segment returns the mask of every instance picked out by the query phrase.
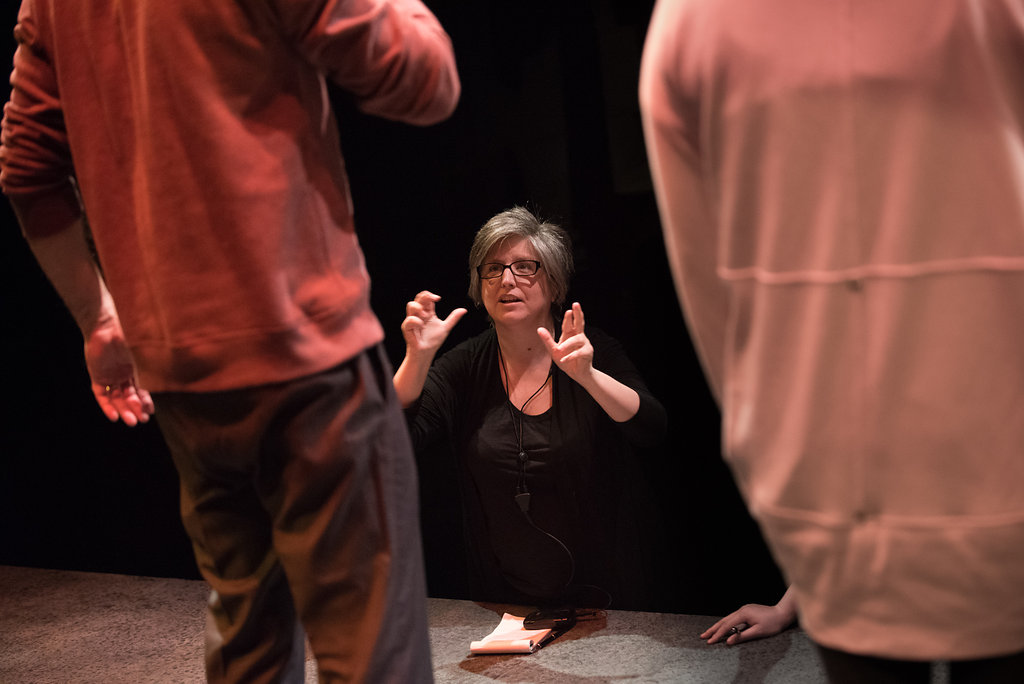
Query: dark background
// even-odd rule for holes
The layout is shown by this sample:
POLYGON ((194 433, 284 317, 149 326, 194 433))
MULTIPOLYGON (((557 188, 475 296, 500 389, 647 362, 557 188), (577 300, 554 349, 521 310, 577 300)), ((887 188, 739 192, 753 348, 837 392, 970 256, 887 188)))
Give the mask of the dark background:
MULTIPOLYGON (((464 94, 453 118, 426 130, 359 115, 341 92, 334 95, 356 211, 356 222, 374 284, 372 302, 387 331, 386 347, 396 365, 404 349, 399 330, 406 301, 423 288, 442 294, 442 312, 468 304, 466 258, 473 234, 491 215, 519 203, 564 226, 574 238, 577 272, 569 296, 582 303, 588 322, 619 338, 670 415, 669 435, 663 448, 643 465, 665 530, 651 539, 664 563, 658 611, 721 615, 746 602, 775 602, 783 590, 782 581, 719 456, 719 416, 690 345, 668 270, 643 147, 636 93, 642 43, 653 2, 638 0, 551 1, 537 0, 427 1, 453 38, 464 94)), ((80 333, 31 257, 6 202, 1 203, 0 261, 4 277, 4 331, 0 355, 9 369, 0 440, 0 564, 189 578, 198 577, 178 515, 176 474, 155 424, 131 428, 107 422, 93 402, 84 366, 80 333)), ((450 473, 421 468, 424 538, 431 595, 461 598, 463 565, 455 547, 460 524, 453 517, 450 473)), ((4 69, 9 68, 17 3, 4 0, 4 69)), ((478 332, 486 325, 481 313, 472 311, 453 332, 449 345, 478 332)))

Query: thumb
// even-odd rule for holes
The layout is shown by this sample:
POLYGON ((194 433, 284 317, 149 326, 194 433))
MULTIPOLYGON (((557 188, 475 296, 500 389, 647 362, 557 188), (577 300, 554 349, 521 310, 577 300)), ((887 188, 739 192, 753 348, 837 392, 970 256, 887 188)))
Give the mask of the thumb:
POLYGON ((549 351, 552 353, 557 345, 550 332, 550 331, 543 327, 537 328, 537 333, 540 338, 549 351))
POLYGON ((443 323, 445 327, 446 331, 450 331, 459 321, 467 313, 467 309, 463 308, 456 308, 444 319, 443 323))

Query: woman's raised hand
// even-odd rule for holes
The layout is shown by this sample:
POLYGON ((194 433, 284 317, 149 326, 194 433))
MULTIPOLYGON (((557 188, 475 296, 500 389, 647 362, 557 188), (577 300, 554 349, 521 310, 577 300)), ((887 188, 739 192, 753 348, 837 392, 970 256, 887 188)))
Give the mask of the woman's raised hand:
POLYGON ((572 379, 581 385, 614 421, 623 422, 632 419, 639 411, 640 399, 637 391, 599 370, 593 367, 594 348, 584 332, 585 323, 580 303, 574 302, 571 309, 565 312, 559 342, 555 342, 548 330, 540 327, 537 332, 555 364, 572 379))
POLYGON ((401 328, 407 349, 406 354, 433 356, 444 342, 455 325, 468 311, 464 308, 456 308, 444 320, 438 317, 436 311, 436 303, 441 299, 439 295, 426 291, 420 291, 414 299, 406 304, 406 317, 402 323, 401 328))
POLYGON ((537 331, 556 365, 572 379, 581 383, 592 369, 593 355, 594 351, 591 343, 584 333, 585 323, 581 305, 574 301, 571 308, 564 313, 560 337, 557 344, 547 329, 541 327, 537 331))

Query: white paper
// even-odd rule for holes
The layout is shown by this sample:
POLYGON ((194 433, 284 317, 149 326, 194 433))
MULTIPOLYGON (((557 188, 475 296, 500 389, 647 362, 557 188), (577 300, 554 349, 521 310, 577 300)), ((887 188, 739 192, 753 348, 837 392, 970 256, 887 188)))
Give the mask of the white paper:
POLYGON ((551 628, 528 630, 523 628, 524 618, 505 613, 500 623, 489 635, 478 641, 472 641, 470 647, 473 654, 533 653, 553 631, 551 628))

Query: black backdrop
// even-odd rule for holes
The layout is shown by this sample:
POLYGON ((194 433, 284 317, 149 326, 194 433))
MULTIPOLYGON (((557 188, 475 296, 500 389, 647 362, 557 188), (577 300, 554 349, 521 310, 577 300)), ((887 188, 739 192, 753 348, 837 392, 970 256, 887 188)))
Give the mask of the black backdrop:
MULTIPOLYGON (((465 259, 473 233, 491 214, 520 203, 565 226, 574 238, 578 269, 569 296, 581 302, 588 320, 620 339, 670 414, 670 432, 664 447, 645 466, 665 529, 647 542, 657 546, 664 565, 658 611, 721 614, 747 601, 773 602, 783 591, 782 581, 719 456, 719 416, 697 364, 671 283, 645 160, 635 88, 643 38, 653 2, 639 0, 561 1, 541 0, 427 1, 452 36, 463 82, 463 97, 453 118, 438 126, 422 129, 365 117, 340 93, 334 93, 360 236, 374 283, 372 302, 387 331, 386 348, 396 364, 403 350, 399 328, 406 300, 423 288, 443 295, 442 310, 468 305, 465 259)), ((0 441, 0 564, 192 578, 198 577, 177 513, 177 479, 156 426, 109 425, 92 401, 82 359, 80 334, 30 255, 4 202, 0 257, 4 274, 2 358, 9 369, 0 441)), ((460 597, 462 589, 461 560, 451 541, 459 536, 449 473, 426 467, 421 470, 424 539, 431 595, 460 597)), ((473 310, 453 332, 451 344, 482 330, 484 317, 473 310)), ((12 28, 18 3, 5 0, 3 22, 12 28)), ((14 48, 8 27, 5 62, 14 48)))

